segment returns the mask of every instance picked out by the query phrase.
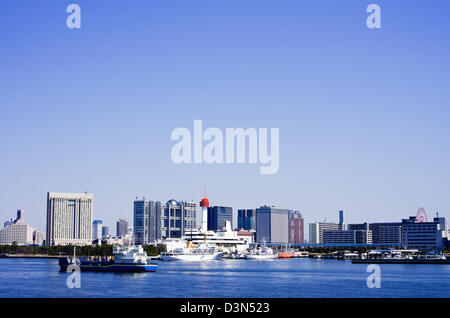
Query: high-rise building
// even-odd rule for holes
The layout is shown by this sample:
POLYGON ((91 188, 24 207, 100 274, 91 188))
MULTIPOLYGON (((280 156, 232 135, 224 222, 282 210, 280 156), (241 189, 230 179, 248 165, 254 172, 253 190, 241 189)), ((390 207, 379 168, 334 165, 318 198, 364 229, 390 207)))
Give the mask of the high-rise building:
POLYGON ((345 211, 341 210, 339 212, 339 229, 341 230, 345 230, 344 219, 344 212, 345 211))
POLYGON ((116 235, 117 237, 121 237, 125 236, 128 232, 128 227, 129 225, 127 220, 123 219, 119 219, 116 224, 116 235))
POLYGON ((2 229, 0 229, 0 245, 7 245, 15 243, 19 245, 27 245, 34 244, 33 235, 37 230, 30 226, 25 222, 23 210, 17 210, 17 217, 14 221, 12 220, 6 224, 6 226, 2 229))
POLYGON ((157 239, 164 238, 180 238, 185 235, 186 230, 194 229, 196 226, 196 214, 197 204, 194 202, 185 202, 183 201, 179 202, 172 199, 167 202, 166 205, 162 206, 161 227, 161 236, 157 239))
POLYGON ((148 201, 144 199, 134 201, 134 237, 136 244, 148 244, 157 240, 167 238, 180 238, 185 235, 185 230, 194 229, 196 225, 196 210, 197 206, 195 202, 189 202, 170 200, 163 206, 160 201, 148 201))
POLYGON ((240 230, 245 230, 249 231, 252 230, 256 230, 256 209, 242 209, 238 210, 238 218, 237 220, 238 224, 237 229, 240 230))
POLYGON ((208 226, 208 230, 216 231, 221 229, 225 227, 225 226, 226 221, 229 221, 231 225, 232 223, 233 215, 233 211, 232 207, 214 206, 212 207, 208 207, 208 211, 207 209, 208 215, 207 220, 208 226))
POLYGON ((94 220, 93 223, 93 230, 92 239, 94 240, 101 239, 102 237, 102 220, 94 220))
POLYGON ((88 193, 61 193, 49 192, 47 195, 47 221, 46 244, 51 246, 72 244, 77 245, 92 245, 92 239, 93 205, 93 195, 88 193))
POLYGON ((262 206, 256 209, 256 242, 279 243, 293 243, 296 239, 300 242, 303 236, 303 220, 299 212, 286 209, 283 209, 272 206, 262 206))
POLYGON ((289 230, 288 234, 289 238, 289 243, 294 244, 303 244, 304 242, 304 220, 301 213, 297 211, 290 211, 289 215, 288 216, 288 226, 289 230))
POLYGON ((133 213, 134 217, 134 233, 135 243, 143 245, 149 244, 149 220, 150 222, 149 213, 149 202, 144 198, 141 200, 134 200, 134 209, 133 213))
POLYGON ((309 242, 313 244, 320 244, 324 243, 323 238, 323 232, 329 230, 339 230, 339 224, 335 223, 316 222, 314 223, 310 223, 309 226, 309 242))
POLYGON ((162 238, 162 231, 161 233, 162 223, 163 207, 160 201, 149 201, 149 242, 152 242, 162 238))
POLYGON ((102 229, 102 238, 110 236, 109 235, 109 227, 107 226, 103 226, 102 229))

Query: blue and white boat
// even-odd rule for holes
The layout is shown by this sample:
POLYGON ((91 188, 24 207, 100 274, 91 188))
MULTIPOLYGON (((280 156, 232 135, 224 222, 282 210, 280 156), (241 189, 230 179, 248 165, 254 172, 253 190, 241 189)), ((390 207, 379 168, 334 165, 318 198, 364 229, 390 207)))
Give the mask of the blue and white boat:
POLYGON ((157 264, 151 263, 148 259, 147 254, 140 245, 135 245, 133 246, 120 246, 114 247, 113 251, 114 257, 102 257, 96 258, 92 257, 82 258, 72 257, 60 258, 59 261, 60 271, 67 271, 67 269, 71 264, 79 267, 81 271, 108 272, 154 272, 158 268, 157 264))

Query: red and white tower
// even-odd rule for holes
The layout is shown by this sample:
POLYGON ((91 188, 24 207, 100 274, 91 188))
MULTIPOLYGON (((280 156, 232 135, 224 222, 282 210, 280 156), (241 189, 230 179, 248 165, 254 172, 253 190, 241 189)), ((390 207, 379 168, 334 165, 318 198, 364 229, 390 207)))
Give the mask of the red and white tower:
POLYGON ((208 222, 208 213, 209 201, 205 196, 200 202, 200 206, 202 210, 202 221, 201 232, 205 233, 207 232, 208 222))

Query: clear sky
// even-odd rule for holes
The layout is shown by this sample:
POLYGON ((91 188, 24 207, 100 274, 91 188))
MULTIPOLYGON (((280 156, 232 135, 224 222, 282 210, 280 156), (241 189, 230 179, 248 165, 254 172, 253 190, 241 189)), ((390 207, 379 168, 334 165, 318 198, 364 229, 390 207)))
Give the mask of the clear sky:
POLYGON ((211 204, 232 206, 235 210, 269 204, 303 211, 306 221, 337 221, 339 208, 345 210, 347 222, 396 221, 414 214, 422 205, 431 217, 437 212, 450 218, 450 1, 392 1, 208 0, 86 1, 2 0, 0 6, 0 222, 13 217, 17 209, 22 208, 30 225, 45 229, 46 192, 94 192, 94 217, 113 227, 119 217, 132 218, 132 205, 136 195, 165 202, 170 199, 200 201, 205 184, 211 204), (193 129, 194 119, 202 119, 204 127, 231 128, 280 128, 280 169, 276 175, 260 175, 259 164, 175 165, 170 158, 172 130, 178 127, 193 129), (366 8, 372 2, 381 6, 382 29, 368 29, 366 8), (81 6, 81 29, 68 29, 66 8, 71 2, 81 6))

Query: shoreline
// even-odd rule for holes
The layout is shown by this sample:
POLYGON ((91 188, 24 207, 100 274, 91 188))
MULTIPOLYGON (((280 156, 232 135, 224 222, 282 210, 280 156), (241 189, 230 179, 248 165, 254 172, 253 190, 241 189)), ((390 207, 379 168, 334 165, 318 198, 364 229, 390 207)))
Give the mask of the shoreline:
POLYGON ((64 257, 63 255, 54 255, 36 254, 0 254, 0 258, 35 258, 50 259, 64 257))
POLYGON ((352 259, 352 264, 431 264, 450 265, 450 259, 411 259, 413 260, 405 259, 354 259, 353 261, 352 259))

